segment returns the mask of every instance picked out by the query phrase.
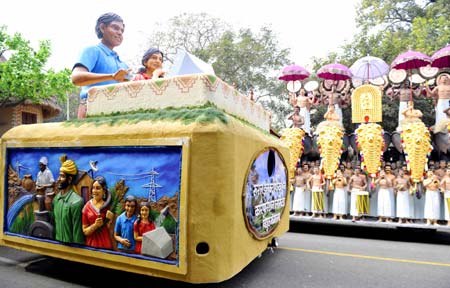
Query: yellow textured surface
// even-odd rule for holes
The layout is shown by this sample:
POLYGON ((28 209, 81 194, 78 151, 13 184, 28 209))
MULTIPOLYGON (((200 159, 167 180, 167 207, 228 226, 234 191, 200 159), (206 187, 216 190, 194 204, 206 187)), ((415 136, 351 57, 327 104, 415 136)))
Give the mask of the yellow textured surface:
POLYGON ((403 141, 403 146, 407 163, 408 170, 412 171, 411 172, 411 179, 415 182, 419 182, 423 180, 423 174, 425 171, 427 161, 427 157, 428 153, 432 150, 430 134, 427 128, 423 122, 419 121, 418 122, 404 123, 402 127, 401 137, 403 141))
POLYGON ((303 143, 302 141, 305 134, 305 131, 299 128, 285 128, 281 133, 281 140, 285 142, 288 146, 290 151, 290 159, 291 159, 289 167, 289 177, 290 179, 294 178, 297 161, 302 155, 303 149, 303 143))
POLYGON ((369 123, 367 124, 361 124, 356 130, 358 149, 363 159, 361 163, 362 168, 370 174, 376 174, 380 170, 381 164, 381 155, 383 154, 384 142, 382 128, 379 124, 373 123, 369 123))
POLYGON ((319 149, 321 156, 321 169, 323 169, 324 175, 327 179, 332 179, 339 165, 339 160, 341 156, 342 152, 343 138, 343 130, 341 126, 334 123, 335 122, 340 123, 337 121, 323 121, 317 130, 318 134, 319 134, 317 142, 319 145, 319 149))
MULTIPOLYGON (((277 228, 270 237, 260 240, 254 238, 246 228, 243 207, 243 188, 252 160, 256 154, 267 147, 275 147, 282 155, 289 167, 289 150, 284 142, 230 117, 228 125, 219 123, 204 125, 196 123, 187 125, 172 121, 143 122, 113 126, 86 124, 79 127, 71 126, 64 126, 60 123, 25 125, 14 128, 2 136, 2 159, 5 159, 6 147, 58 147, 164 145, 183 145, 182 186, 180 196, 180 217, 179 268, 172 265, 99 252, 85 250, 6 235, 0 230, 0 244, 23 250, 116 269, 194 283, 221 282, 235 275, 266 249, 272 237, 277 237, 288 231, 289 221, 289 208, 284 210, 277 228), (209 246, 209 253, 201 255, 196 254, 196 245, 201 242, 206 242, 209 246)), ((0 202, 5 203, 5 162, 2 161, 0 186, 0 202)), ((3 227, 4 212, 0 210, 0 227, 3 227)), ((286 198, 286 207, 290 206, 289 197, 286 198)))
POLYGON ((352 109, 352 123, 362 123, 366 122, 365 118, 368 117, 368 122, 382 122, 382 95, 380 90, 377 86, 366 84, 358 87, 354 90, 351 97, 352 109))

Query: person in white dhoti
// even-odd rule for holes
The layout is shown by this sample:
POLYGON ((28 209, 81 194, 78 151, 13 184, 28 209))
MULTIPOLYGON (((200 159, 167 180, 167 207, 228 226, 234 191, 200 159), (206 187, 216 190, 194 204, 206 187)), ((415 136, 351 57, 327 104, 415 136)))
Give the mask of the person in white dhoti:
POLYGON ((323 186, 325 182, 322 176, 318 167, 314 167, 313 171, 313 175, 308 179, 307 183, 307 187, 311 189, 312 193, 311 205, 312 217, 316 217, 317 214, 320 214, 320 217, 324 218, 327 212, 327 202, 324 195, 323 186))
POLYGON ((424 216, 427 222, 425 223, 428 225, 438 225, 437 221, 440 216, 440 196, 441 198, 440 191, 440 182, 438 178, 432 170, 428 170, 427 174, 427 178, 423 182, 425 189, 426 187, 425 198, 425 203, 424 216))
POLYGON ((447 121, 447 116, 444 111, 450 107, 450 75, 447 73, 442 73, 437 77, 436 82, 436 87, 431 91, 427 85, 426 87, 427 95, 434 98, 436 107, 435 108, 435 127, 442 121, 447 121))
POLYGON ((380 172, 380 177, 375 181, 375 185, 379 185, 377 204, 377 214, 379 218, 378 221, 383 223, 385 220, 389 220, 395 217, 394 207, 392 204, 394 197, 392 189, 390 188, 392 185, 390 180, 386 176, 385 170, 380 172))
POLYGON ((308 190, 307 183, 308 179, 311 177, 311 173, 309 172, 309 168, 308 164, 303 164, 302 169, 298 168, 297 173, 294 184, 295 190, 293 198, 293 206, 292 210, 294 211, 294 216, 304 216, 311 211, 311 192, 309 188, 308 190))
POLYGON ((396 214, 398 218, 398 223, 410 223, 410 218, 413 214, 411 210, 414 206, 411 206, 412 201, 411 198, 413 197, 409 191, 410 187, 409 179, 404 176, 404 171, 400 169, 397 176, 394 181, 394 188, 396 195, 396 214))
POLYGON ((310 111, 311 107, 314 102, 314 97, 309 97, 306 90, 302 88, 298 93, 298 95, 297 96, 294 92, 290 94, 290 102, 293 106, 294 107, 299 107, 300 109, 300 114, 303 118, 304 124, 298 128, 302 128, 306 133, 310 135, 311 134, 311 130, 310 111))
MULTIPOLYGON (((364 214, 357 210, 357 196, 361 194, 361 192, 365 192, 367 185, 366 177, 363 175, 361 175, 361 169, 357 166, 354 171, 355 174, 350 177, 349 184, 349 188, 351 189, 350 210, 350 214, 352 217, 352 221, 354 221, 359 220, 359 216, 364 215, 364 214)), ((365 214, 368 214, 368 210, 367 213, 365 214)))
POLYGON ((348 213, 347 210, 347 193, 345 188, 347 185, 347 180, 343 175, 341 170, 337 170, 335 179, 331 180, 334 186, 334 189, 332 206, 333 220, 342 220, 344 216, 348 213))
POLYGON ((444 190, 444 198, 445 216, 445 220, 447 220, 447 226, 450 226, 450 168, 447 168, 445 174, 445 175, 442 179, 440 185, 442 190, 444 190))

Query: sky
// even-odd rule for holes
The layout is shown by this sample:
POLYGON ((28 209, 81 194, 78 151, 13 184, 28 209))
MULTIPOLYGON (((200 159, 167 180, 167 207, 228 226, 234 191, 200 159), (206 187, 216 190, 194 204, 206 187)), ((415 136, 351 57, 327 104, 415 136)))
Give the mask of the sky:
POLYGON ((330 52, 337 51, 346 40, 350 42, 356 32, 355 7, 359 0, 338 1, 334 0, 268 1, 264 0, 256 1, 231 0, 223 1, 196 0, 141 1, 93 0, 63 1, 47 0, 15 0, 2 2, 0 13, 0 25, 6 25, 9 35, 18 32, 36 47, 39 40, 51 40, 52 54, 46 67, 58 70, 72 67, 83 47, 98 43, 94 30, 97 17, 106 12, 114 12, 122 17, 126 26, 123 44, 115 49, 124 61, 131 62, 141 58, 146 38, 151 32, 156 22, 164 23, 168 20, 183 13, 197 13, 204 12, 214 17, 218 17, 236 28, 251 28, 255 33, 264 25, 270 26, 278 38, 281 48, 290 48, 293 62, 308 69, 312 68, 311 57, 324 57, 330 52))

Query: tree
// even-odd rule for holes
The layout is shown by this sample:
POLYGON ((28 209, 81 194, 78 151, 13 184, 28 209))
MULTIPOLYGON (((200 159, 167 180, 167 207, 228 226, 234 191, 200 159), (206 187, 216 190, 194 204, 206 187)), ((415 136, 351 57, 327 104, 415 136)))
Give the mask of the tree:
POLYGON ((164 51, 164 56, 169 63, 173 63, 176 52, 178 48, 182 48, 189 52, 201 58, 203 50, 212 43, 218 41, 223 33, 231 27, 219 18, 212 17, 205 13, 184 13, 168 20, 167 23, 156 23, 153 32, 149 37, 147 43, 148 47, 143 50, 145 50, 149 47, 157 47, 164 51))
POLYGON ((66 93, 71 93, 76 89, 70 80, 70 71, 66 69, 57 73, 51 69, 45 71, 44 67, 51 53, 50 45, 50 41, 41 41, 36 52, 30 45, 30 42, 21 37, 21 33, 15 33, 12 37, 6 33, 6 26, 0 26, 0 56, 9 50, 13 52, 10 58, 0 62, 0 107, 4 107, 7 105, 16 105, 22 103, 26 100, 30 100, 33 103, 39 103, 44 99, 48 99, 54 97, 61 103, 65 102, 66 93))
POLYGON ((270 28, 262 27, 257 34, 249 29, 231 30, 230 25, 216 18, 211 17, 204 13, 199 14, 183 14, 169 20, 168 29, 156 31, 147 42, 152 46, 158 47, 168 55, 169 60, 175 52, 177 47, 181 47, 200 58, 206 62, 212 63, 217 76, 229 84, 235 84, 238 90, 246 94, 253 90, 257 101, 272 111, 273 124, 277 130, 284 127, 284 120, 290 108, 287 104, 287 98, 281 98, 280 95, 286 94, 284 83, 277 79, 277 72, 288 62, 289 50, 280 48, 276 36, 270 28))

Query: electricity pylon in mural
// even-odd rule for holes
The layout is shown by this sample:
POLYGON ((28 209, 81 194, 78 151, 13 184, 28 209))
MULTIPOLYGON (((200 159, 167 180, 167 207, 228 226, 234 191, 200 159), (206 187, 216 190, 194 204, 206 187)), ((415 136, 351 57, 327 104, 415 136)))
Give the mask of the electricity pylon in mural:
POLYGON ((150 177, 150 182, 143 185, 141 186, 144 188, 149 188, 149 196, 148 198, 150 202, 156 202, 157 198, 156 188, 161 188, 162 186, 156 183, 155 180, 156 176, 160 175, 159 174, 153 167, 152 169, 149 173, 150 177))

